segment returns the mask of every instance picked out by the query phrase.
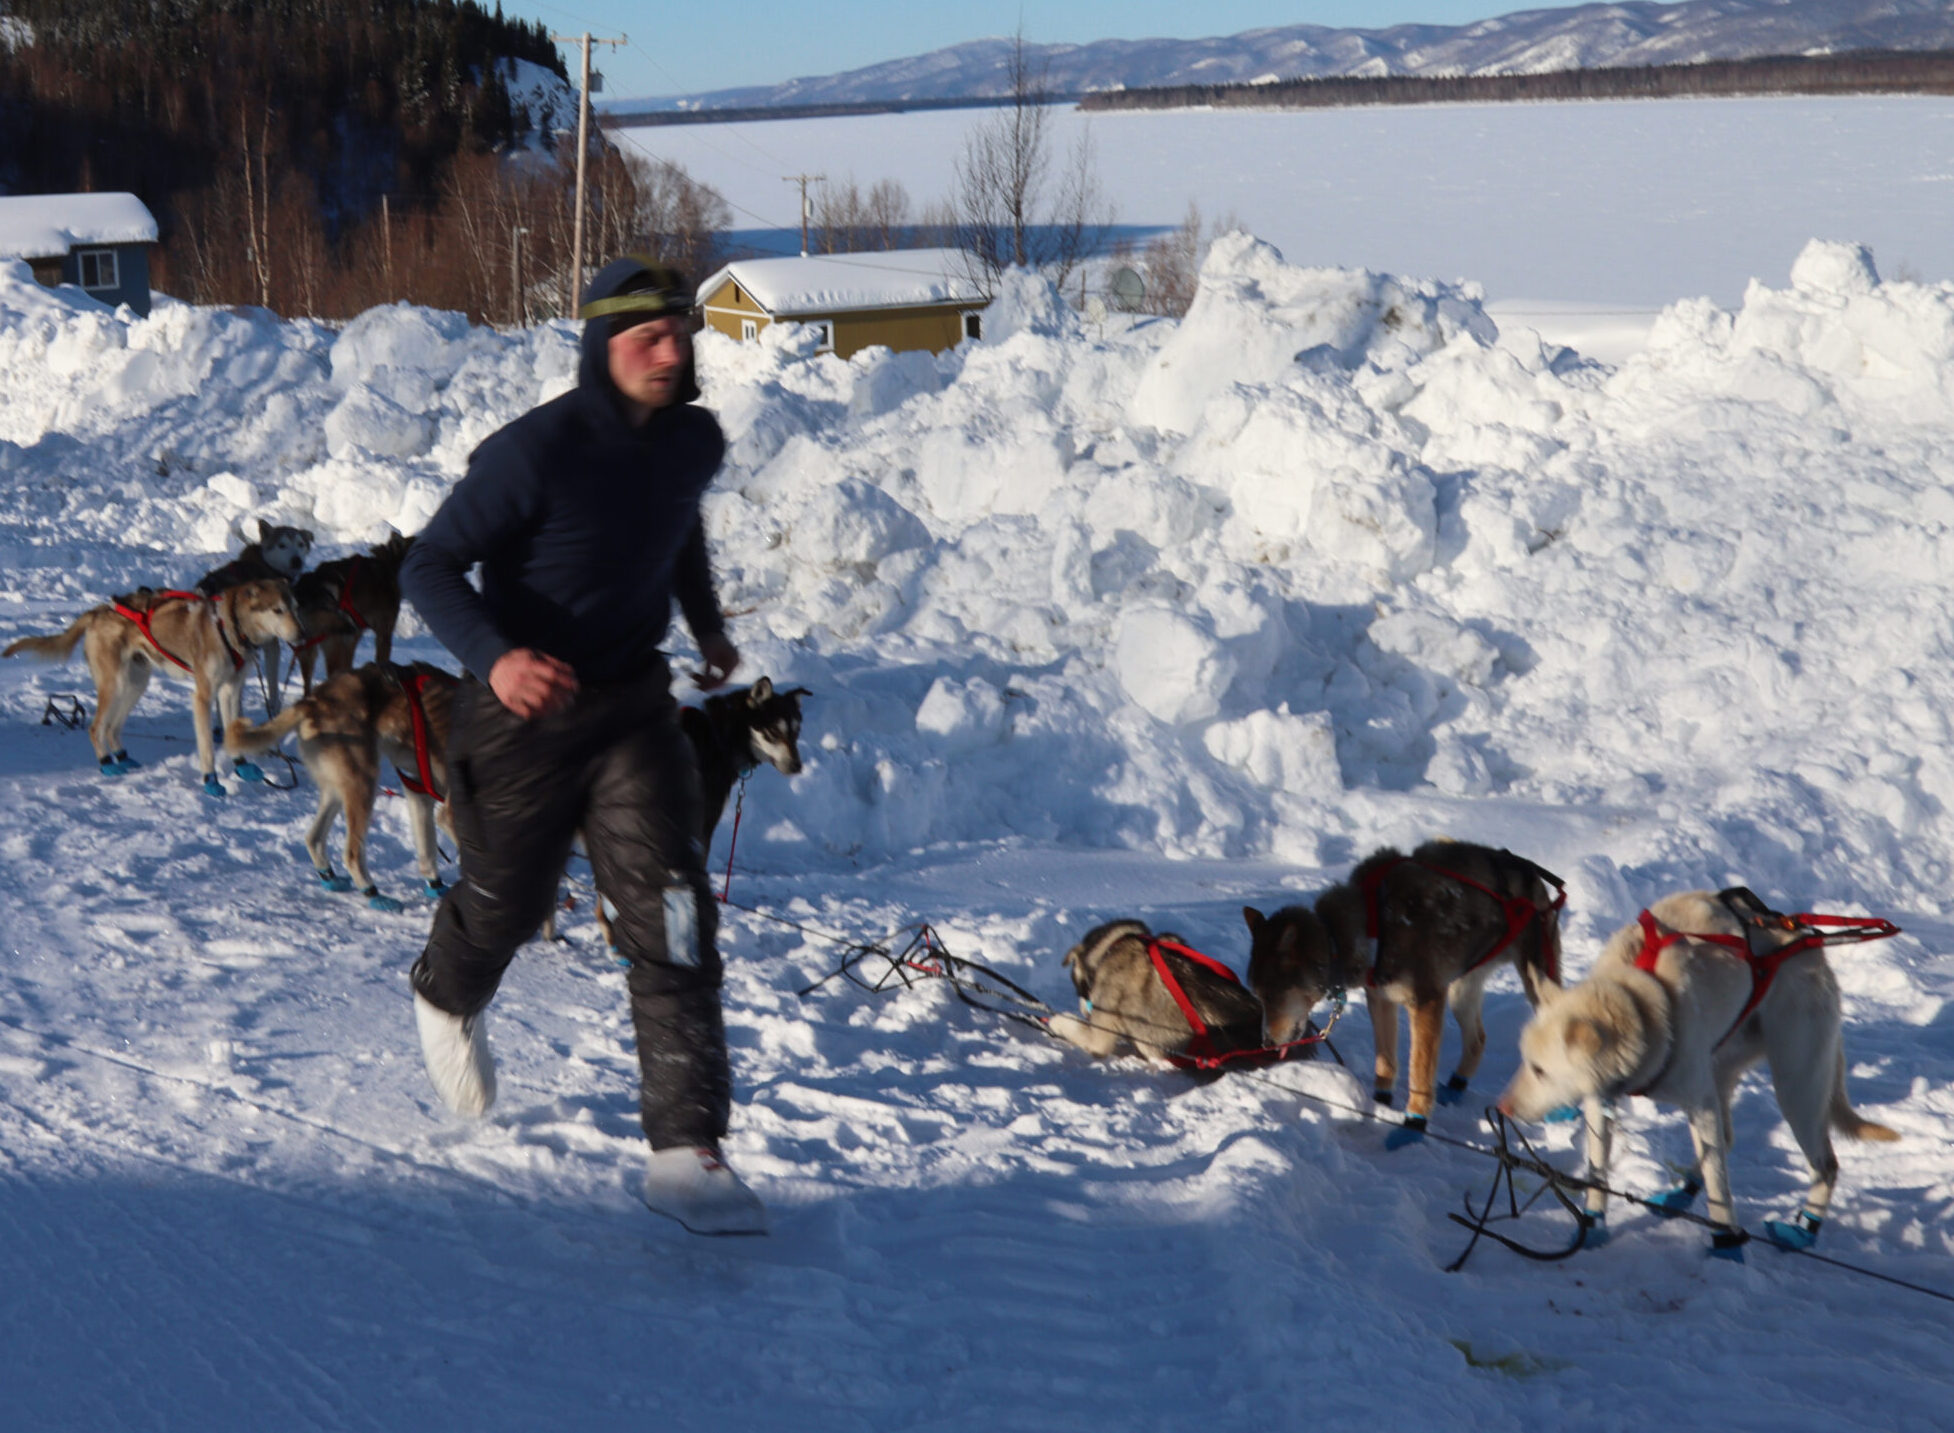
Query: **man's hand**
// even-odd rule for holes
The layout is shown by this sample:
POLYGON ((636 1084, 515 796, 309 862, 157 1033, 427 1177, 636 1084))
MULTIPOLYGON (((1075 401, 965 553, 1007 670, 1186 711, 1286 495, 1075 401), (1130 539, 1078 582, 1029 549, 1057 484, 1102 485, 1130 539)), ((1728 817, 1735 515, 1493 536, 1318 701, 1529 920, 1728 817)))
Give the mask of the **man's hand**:
POLYGON ((711 691, 723 686, 740 663, 740 653, 723 632, 701 640, 699 644, 706 669, 691 674, 695 685, 702 691, 711 691))
POLYGON ((500 702, 515 715, 525 720, 554 713, 567 706, 579 688, 574 669, 562 661, 532 649, 518 648, 507 652, 496 661, 489 675, 489 685, 500 702))

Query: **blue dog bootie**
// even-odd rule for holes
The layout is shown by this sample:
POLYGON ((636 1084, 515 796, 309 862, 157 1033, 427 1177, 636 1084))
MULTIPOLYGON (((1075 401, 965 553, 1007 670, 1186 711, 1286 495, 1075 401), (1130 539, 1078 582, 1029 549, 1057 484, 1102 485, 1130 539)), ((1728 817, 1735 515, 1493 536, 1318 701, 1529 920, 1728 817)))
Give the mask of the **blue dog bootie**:
POLYGON ((1652 1213, 1667 1220, 1688 1212, 1703 1187, 1700 1176, 1692 1172, 1680 1183, 1649 1198, 1646 1202, 1652 1213))
POLYGON ((1425 1116, 1412 1115, 1406 1117, 1402 1123, 1388 1134, 1385 1140, 1385 1148, 1389 1151, 1395 1151, 1414 1144, 1422 1143, 1427 1131, 1427 1120, 1425 1116))
POLYGON ((201 792, 207 797, 221 799, 227 797, 228 793, 219 781, 214 772, 207 772, 203 775, 201 792))
POLYGON ((351 878, 337 873, 328 868, 315 870, 315 874, 324 890, 336 893, 346 893, 352 890, 351 878))
POLYGON ((233 770, 236 777, 242 782, 261 783, 266 779, 262 769, 250 760, 241 759, 233 761, 233 770))
POLYGON ((1765 1221, 1765 1230, 1772 1243, 1783 1249, 1797 1251, 1808 1251, 1814 1246, 1823 1221, 1818 1217, 1803 1209, 1789 1222, 1770 1220, 1765 1221))
POLYGON ((1728 1229, 1718 1229, 1712 1236, 1708 1257, 1741 1264, 1745 1262, 1743 1248, 1750 1238, 1748 1232, 1740 1228, 1728 1229))

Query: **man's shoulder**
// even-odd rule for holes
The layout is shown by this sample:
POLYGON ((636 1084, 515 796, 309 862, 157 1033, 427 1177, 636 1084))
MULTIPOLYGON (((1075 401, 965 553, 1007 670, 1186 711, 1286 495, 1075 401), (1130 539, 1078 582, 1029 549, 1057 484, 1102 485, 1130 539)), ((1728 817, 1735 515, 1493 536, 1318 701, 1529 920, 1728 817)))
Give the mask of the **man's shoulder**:
POLYGON ((576 438, 583 426, 575 389, 532 409, 499 428, 482 441, 469 457, 470 469, 485 465, 499 468, 511 466, 529 467, 545 454, 576 438))

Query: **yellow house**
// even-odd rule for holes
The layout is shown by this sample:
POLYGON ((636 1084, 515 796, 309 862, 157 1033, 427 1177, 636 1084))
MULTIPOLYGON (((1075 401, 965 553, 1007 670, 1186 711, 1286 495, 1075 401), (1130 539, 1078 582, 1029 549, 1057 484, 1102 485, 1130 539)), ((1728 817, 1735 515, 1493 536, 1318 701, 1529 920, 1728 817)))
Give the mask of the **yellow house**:
POLYGON ((698 289, 705 325, 732 338, 751 341, 773 322, 794 322, 822 329, 821 351, 847 358, 869 346, 941 352, 981 333, 981 314, 990 298, 966 271, 967 256, 955 249, 918 249, 744 260, 725 265, 698 289))

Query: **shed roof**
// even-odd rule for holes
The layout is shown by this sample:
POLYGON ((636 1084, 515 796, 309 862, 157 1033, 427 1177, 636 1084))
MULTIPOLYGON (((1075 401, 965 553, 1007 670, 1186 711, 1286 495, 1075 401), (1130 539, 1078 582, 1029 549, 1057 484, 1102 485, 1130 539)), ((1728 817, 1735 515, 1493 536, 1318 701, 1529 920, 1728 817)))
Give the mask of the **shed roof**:
POLYGON ((45 258, 63 254, 79 244, 153 243, 158 237, 157 222, 139 198, 127 192, 83 193, 0 196, 0 258, 45 258))
POLYGON ((957 249, 935 248, 733 261, 711 276, 698 290, 702 300, 732 279, 770 315, 785 316, 988 301, 989 295, 966 273, 967 256, 957 249))

